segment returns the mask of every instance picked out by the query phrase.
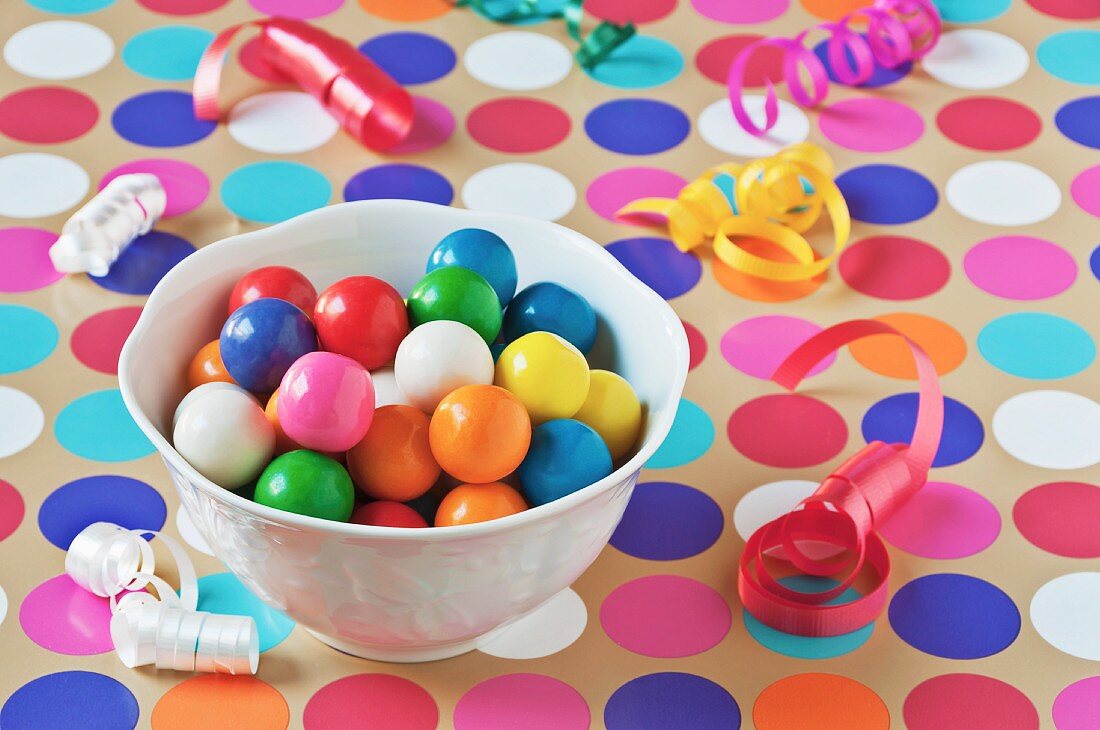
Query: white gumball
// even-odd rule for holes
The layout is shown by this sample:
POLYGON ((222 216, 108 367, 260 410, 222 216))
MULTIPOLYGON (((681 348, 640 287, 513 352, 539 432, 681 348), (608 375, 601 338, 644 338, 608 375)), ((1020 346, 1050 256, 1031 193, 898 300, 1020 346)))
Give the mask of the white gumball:
POLYGON ((430 414, 444 397, 461 386, 472 384, 492 384, 494 376, 494 362, 491 352, 480 335, 465 324, 447 320, 438 320, 425 323, 412 330, 399 345, 395 360, 395 371, 397 383, 410 404, 430 414))
POLYGON ((249 483, 262 471, 272 458, 275 444, 274 430, 260 405, 247 393, 231 389, 221 388, 208 391, 194 398, 184 407, 174 428, 173 440, 176 450, 198 471, 213 482, 228 489, 234 489, 249 483))
POLYGON ((393 367, 384 367, 371 371, 372 380, 375 392, 376 409, 388 405, 411 405, 398 384, 393 367))
POLYGON ((251 396, 248 392, 236 384, 218 381, 201 384, 187 393, 177 406, 173 418, 173 430, 186 406, 203 395, 210 392, 218 390, 233 390, 251 396))

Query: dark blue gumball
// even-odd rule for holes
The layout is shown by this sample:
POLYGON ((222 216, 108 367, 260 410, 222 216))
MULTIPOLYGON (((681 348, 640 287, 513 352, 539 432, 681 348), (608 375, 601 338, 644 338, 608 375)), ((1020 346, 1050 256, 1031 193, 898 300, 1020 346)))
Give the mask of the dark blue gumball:
POLYGON ((433 491, 430 490, 419 497, 405 502, 404 504, 413 509, 423 517, 429 526, 434 524, 435 520, 435 516, 441 500, 433 491))
POLYGON ((226 369, 239 385, 254 393, 270 393, 277 389, 284 374, 299 357, 317 349, 317 340, 315 330, 307 315, 294 305, 281 299, 262 298, 241 306, 228 319, 222 329, 220 337, 220 353, 226 369))
POLYGON ((516 294, 504 315, 502 331, 505 342, 509 343, 531 332, 544 331, 556 334, 568 341, 583 353, 588 353, 595 341, 597 332, 596 315, 586 299, 568 288, 549 282, 542 282, 530 286, 516 294))
POLYGON ((498 342, 490 346, 490 350, 495 363, 498 359, 506 346, 504 342, 498 342))
POLYGON ((595 430, 585 424, 573 419, 559 419, 546 422, 533 429, 530 447, 526 456, 517 471, 524 494, 532 506, 548 503, 579 490, 609 475, 612 471, 612 461, 608 448, 595 430))
POLYGON ((429 256, 426 273, 445 266, 461 266, 475 271, 488 281, 496 293, 502 308, 507 306, 514 296, 517 284, 517 269, 513 253, 507 245, 498 235, 483 229, 469 228, 452 232, 439 242, 429 256))

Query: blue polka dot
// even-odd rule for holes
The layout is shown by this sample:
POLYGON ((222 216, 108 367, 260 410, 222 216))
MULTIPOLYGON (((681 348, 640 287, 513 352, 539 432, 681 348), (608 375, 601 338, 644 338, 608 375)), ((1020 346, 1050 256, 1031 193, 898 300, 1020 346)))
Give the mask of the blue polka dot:
POLYGON ((47 12, 66 15, 76 15, 99 11, 114 4, 115 0, 25 0, 28 4, 37 9, 47 12))
POLYGON ((392 77, 400 84, 407 85, 427 83, 442 78, 452 71, 456 63, 456 54, 449 44, 435 36, 416 32, 395 32, 377 36, 360 45, 359 50, 392 77))
POLYGON ((841 174, 836 181, 848 204, 852 218, 864 222, 878 224, 901 224, 915 221, 926 216, 934 210, 938 203, 938 196, 935 186, 921 174, 907 168, 893 165, 877 164, 852 168, 841 174))
POLYGON ((7 730, 71 730, 76 727, 91 730, 129 730, 137 726, 140 711, 136 698, 123 684, 112 678, 98 673, 83 671, 64 671, 39 677, 19 687, 6 701, 0 711, 0 726, 7 730))
POLYGON ((961 574, 934 574, 915 579, 898 590, 890 604, 888 613, 891 626, 901 639, 915 648, 931 655, 952 659, 976 659, 996 654, 1011 645, 1020 631, 1021 621, 1019 611, 1010 597, 997 587, 981 579, 961 574))
POLYGON ((126 140, 136 144, 154 147, 168 147, 186 145, 202 140, 213 132, 217 125, 215 121, 198 120, 194 114, 191 94, 182 91, 161 90, 139 94, 124 101, 116 108, 112 116, 112 124, 116 132, 126 140))
POLYGON ((634 155, 646 155, 665 151, 679 145, 688 135, 691 127, 690 120, 680 109, 664 102, 646 99, 621 99, 606 102, 592 110, 585 119, 585 129, 590 139, 598 145, 613 152, 634 155))
POLYGON ((724 519, 722 511, 711 497, 696 488, 672 482, 647 482, 637 484, 621 521, 611 538, 611 544, 618 549, 635 557, 652 560, 675 560, 694 556, 708 549, 722 535, 724 519))
POLYGON ((217 573, 199 578, 198 583, 199 595, 197 608, 201 611, 206 611, 217 614, 250 616, 256 620, 259 642, 259 650, 263 652, 275 647, 288 637, 295 625, 289 617, 265 604, 245 587, 233 573, 217 573))
POLYGON ((693 254, 680 251, 671 241, 662 238, 640 237, 621 240, 608 245, 606 249, 636 277, 665 299, 675 298, 691 290, 698 282, 702 274, 702 265, 699 258, 693 254))
MULTIPOLYGON (((893 69, 887 68, 876 63, 875 67, 868 79, 858 86, 862 88, 873 88, 880 87, 895 83, 909 74, 912 69, 912 62, 906 62, 893 69)), ((814 47, 813 51, 823 64, 830 79, 834 83, 841 83, 832 70, 828 57, 827 40, 819 43, 814 47)), ((853 59, 851 50, 845 50, 847 60, 850 64, 853 59)))
MULTIPOLYGON (((765 625, 752 616, 747 611, 743 611, 743 618, 747 632, 761 645, 777 653, 796 658, 809 659, 825 659, 841 656, 856 650, 868 641, 874 629, 874 622, 847 634, 824 637, 810 637, 785 633, 765 625)), ((791 576, 779 579, 781 584, 792 590, 804 593, 814 593, 826 591, 839 584, 834 579, 811 576, 791 576)), ((858 599, 861 594, 849 587, 839 596, 829 601, 825 605, 841 605, 858 599)))
POLYGON ((88 394, 69 403, 57 416, 54 427, 55 436, 64 448, 78 456, 95 461, 110 462, 128 461, 146 456, 154 452, 154 448, 130 416, 124 404, 119 389, 109 389, 88 394))
POLYGON ((352 177, 345 186, 344 193, 345 200, 350 201, 372 199, 407 199, 449 205, 453 199, 453 189, 450 183, 439 173, 427 168, 410 164, 386 164, 365 169, 352 177))
MULTIPOLYGON (((535 6, 536 12, 532 17, 508 21, 510 25, 530 25, 544 22, 549 19, 546 15, 561 12, 568 0, 536 0, 535 6)), ((499 18, 505 16, 519 4, 514 0, 483 0, 483 2, 471 5, 475 12, 481 16, 495 21, 499 18)))
MULTIPOLYGON (((933 463, 934 467, 948 466, 962 462, 974 455, 984 442, 984 429, 980 418, 969 408, 955 399, 944 397, 944 425, 942 438, 933 463)), ((862 435, 867 442, 878 440, 887 443, 910 443, 915 427, 918 398, 917 393, 903 393, 880 400, 869 409, 862 421, 862 435)))
POLYGON ((1044 380, 1063 378, 1081 372, 1092 363, 1096 355, 1096 347, 1088 332, 1072 321, 1055 315, 1035 312, 1022 312, 1006 315, 995 319, 983 328, 979 334, 977 343, 982 356, 993 366, 1010 374, 1025 378, 1044 380))
MULTIPOLYGON (((1100 85, 1100 30, 1070 30, 1053 34, 1042 41, 1038 46, 1036 52, 1037 60, 1044 70, 1055 77, 1072 83, 1086 85, 1100 85)), ((1094 126, 1100 126, 1096 121, 1094 117, 1094 126)))
POLYGON ((166 506, 163 498, 153 487, 141 481, 124 476, 105 475, 80 478, 55 489, 43 502, 38 515, 39 527, 47 541, 66 551, 74 537, 90 524, 97 522, 110 522, 129 529, 161 530, 166 520, 166 506))
POLYGON ((58 329, 51 319, 36 309, 19 305, 0 305, 0 374, 14 373, 34 366, 50 355, 56 347, 59 337, 58 329))
POLYGON ((226 177, 221 187, 221 197, 224 205, 234 214, 245 219, 260 223, 273 223, 280 222, 326 205, 331 197, 332 189, 328 180, 321 172, 300 163, 281 161, 265 161, 242 166, 226 177))
POLYGON ((675 46, 661 39, 644 35, 635 35, 612 52, 609 57, 594 68, 584 70, 590 77, 600 82, 614 87, 636 89, 653 87, 672 81, 682 73, 684 66, 684 58, 675 46))
POLYGON ((1067 103, 1058 109, 1055 116, 1055 123, 1061 133, 1074 142, 1091 148, 1100 149, 1100 125, 1096 121, 1100 116, 1100 96, 1092 96, 1078 99, 1067 103))
POLYGON ((1090 257, 1090 268, 1095 278, 1100 279, 1100 246, 1098 246, 1092 253, 1090 257))
POLYGON ((662 672, 637 677, 618 688, 609 699, 604 709, 604 722, 608 730, 639 730, 651 728, 665 730, 737 730, 741 725, 741 713, 738 704, 726 689, 711 680, 692 674, 677 672, 662 672))
POLYGON ((934 0, 935 5, 939 11, 944 21, 954 23, 981 23, 998 17, 1008 10, 1011 4, 1011 0, 934 0))
POLYGON ((690 400, 681 399, 672 427, 666 439, 646 463, 646 468, 667 468, 679 466, 692 462, 702 456, 710 447, 713 442, 715 433, 711 420, 704 410, 690 400))
POLYGON ((107 274, 101 277, 89 276, 93 282, 108 290, 126 294, 147 295, 174 266, 195 251, 194 246, 178 236, 160 231, 152 231, 130 243, 111 267, 107 274))
POLYGON ((129 40, 123 48, 121 56, 126 66, 136 73, 149 78, 166 81, 185 81, 193 78, 202 53, 214 38, 214 33, 201 28, 180 25, 154 28, 139 33, 129 40))

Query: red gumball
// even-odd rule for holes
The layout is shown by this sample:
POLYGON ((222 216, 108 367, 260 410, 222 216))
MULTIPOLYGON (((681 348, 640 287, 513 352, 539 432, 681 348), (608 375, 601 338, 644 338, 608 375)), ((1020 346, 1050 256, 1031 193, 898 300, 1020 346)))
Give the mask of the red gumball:
POLYGON ((284 300, 296 306, 308 315, 312 313, 317 297, 316 290, 308 279, 295 269, 282 266, 270 266, 253 270, 247 273, 238 280, 230 296, 228 309, 229 315, 245 304, 261 298, 274 298, 284 300))
POLYGON ((349 521, 356 524, 389 527, 420 528, 427 528, 428 524, 422 516, 412 508, 402 503, 393 501, 376 501, 362 505, 354 510, 349 521))
POLYGON ((348 356, 358 361, 370 371, 392 361, 400 343, 409 331, 408 319, 404 301, 398 292, 386 282, 371 276, 353 276, 338 281, 321 293, 316 302, 313 319, 321 345, 324 350, 348 356))

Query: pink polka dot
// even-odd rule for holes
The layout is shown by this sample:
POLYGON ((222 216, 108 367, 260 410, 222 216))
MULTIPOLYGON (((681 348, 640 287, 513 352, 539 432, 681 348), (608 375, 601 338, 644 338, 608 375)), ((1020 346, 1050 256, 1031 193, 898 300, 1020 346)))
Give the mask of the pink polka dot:
POLYGON ((441 103, 424 97, 414 96, 414 120, 409 135, 399 144, 390 149, 389 153, 398 155, 416 153, 432 149, 441 145, 451 138, 455 129, 455 120, 449 109, 441 103))
POLYGON ((682 576, 670 575, 652 575, 633 580, 618 587, 604 601, 600 610, 600 621, 607 635, 621 646, 633 652, 647 656, 665 658, 692 656, 714 647, 727 635, 732 621, 730 609, 724 598, 710 586, 682 576))
POLYGON ((882 526, 881 533, 892 544, 907 552, 923 557, 937 559, 955 559, 975 554, 987 548, 999 536, 1001 521, 997 508, 981 495, 969 489, 950 483, 929 481, 909 501, 882 526))
POLYGON ((435 701, 425 689, 410 680, 387 674, 366 673, 345 677, 325 685, 310 698, 304 710, 303 725, 308 730, 340 729, 354 727, 375 727, 396 730, 433 730, 438 726, 439 714, 435 701))
POLYGON ((681 320, 684 327, 688 342, 689 352, 689 370, 695 369, 701 363, 705 357, 708 349, 706 340, 702 333, 696 327, 685 321, 681 320))
POLYGON ((1100 487, 1082 482, 1056 482, 1041 485, 1030 490, 1019 498, 1013 508, 1013 518, 1018 530, 1028 541, 1041 549, 1054 554, 1074 558, 1100 558, 1100 532, 1095 528, 1100 522, 1100 487))
POLYGON ((0 100, 0 133, 18 141, 42 144, 53 144, 73 140, 87 133, 96 123, 99 117, 99 111, 95 102, 85 94, 65 87, 44 86, 23 89, 12 93, 0 100))
POLYGON ((1067 686, 1057 696, 1053 704, 1052 713, 1055 726, 1060 730, 1096 730, 1095 720, 1100 716, 1100 675, 1083 679, 1067 686))
POLYGON ((1060 293, 1073 284, 1077 274, 1077 267, 1071 255, 1057 245, 1045 240, 1028 236, 1001 236, 980 242, 968 251, 964 259, 964 269, 968 277, 976 286, 993 295, 1014 300, 1034 300, 1047 298, 1060 293))
POLYGON ((11 535, 21 524, 25 510, 23 499, 18 491, 12 484, 0 479, 0 542, 11 535))
POLYGON ((774 394, 753 399, 740 406, 731 416, 727 425, 727 434, 731 443, 741 454, 758 463, 781 468, 799 468, 817 465, 836 457, 845 446, 848 436, 846 423, 837 411, 826 403, 807 396, 795 394, 774 394))
POLYGON ((241 46, 238 56, 240 64, 246 71, 262 80, 278 83, 291 82, 290 78, 274 67, 261 57, 259 39, 254 37, 241 46))
POLYGON ((130 161, 109 171, 99 183, 100 190, 112 180, 122 174, 147 173, 156 175, 165 188, 167 201, 164 217, 172 217, 195 209, 205 201, 210 189, 210 184, 206 175, 198 168, 190 164, 178 160, 162 158, 150 158, 130 161))
POLYGON ((25 227, 0 228, 0 292, 9 293, 26 292, 42 288, 62 278, 63 274, 55 270, 49 257, 48 250, 57 239, 57 234, 41 229, 25 227))
POLYGON ((153 11, 169 15, 185 16, 206 13, 217 9, 228 3, 230 0, 138 0, 140 4, 153 11))
MULTIPOLYGON (((819 326, 800 318, 781 315, 766 315, 747 319, 733 326, 723 335, 720 345, 721 352, 729 364, 742 372, 757 378, 770 379, 783 360, 801 344, 823 329, 819 326)), ((809 372, 810 376, 822 372, 835 361, 835 354, 831 354, 809 372)))
POLYGON ((677 0, 589 0, 584 5, 585 12, 590 13, 595 17, 615 23, 623 23, 630 22, 637 24, 652 22, 659 20, 672 12, 676 8, 677 0))
POLYGON ((838 264, 839 273, 848 285, 860 293, 881 299, 896 301, 917 299, 937 292, 946 284, 950 276, 950 264, 946 256, 934 246, 916 239, 902 236, 874 236, 859 241, 845 249, 838 264))
POLYGON ((906 698, 903 707, 904 724, 908 730, 943 730, 947 728, 995 728, 999 730, 1039 730, 1038 714, 1028 697, 1018 689, 998 679, 976 674, 957 673, 933 677, 917 685, 906 698))
POLYGON ((1075 202, 1086 212, 1096 217, 1100 217, 1100 166, 1095 166, 1085 170, 1076 177, 1071 184, 1070 191, 1075 202))
POLYGON ((706 17, 716 21, 734 24, 749 24, 769 21, 782 15, 788 8, 789 0, 692 0, 692 4, 697 12, 706 17))
POLYGON ((562 142, 570 133, 571 123, 568 114, 556 105, 543 100, 518 97, 504 97, 484 102, 472 110, 466 120, 467 131, 474 140, 487 148, 507 153, 530 153, 549 149, 562 142))
POLYGON ((278 16, 299 19, 310 19, 324 16, 330 14, 338 9, 343 5, 345 0, 249 0, 249 4, 258 11, 273 16, 278 16))
POLYGON ((1030 108, 1013 100, 996 97, 976 97, 963 98, 949 103, 940 110, 936 118, 937 126, 946 137, 963 146, 984 151, 1002 151, 1021 147, 1033 141, 1041 133, 1042 125, 1040 117, 1030 108))
MULTIPOLYGON (((742 49, 764 37, 756 34, 740 34, 727 36, 715 39, 700 48, 695 58, 696 65, 701 74, 714 82, 726 85, 729 67, 742 49)), ((763 88, 769 79, 776 83, 781 82, 784 53, 782 49, 772 46, 767 46, 754 51, 743 80, 745 88, 763 88)))
POLYGON ((118 360, 123 345, 136 324, 141 312, 141 307, 123 307, 97 313, 87 318, 77 326, 72 335, 70 345, 75 357, 86 366, 97 371, 112 375, 117 374, 118 360))
POLYGON ((20 608, 19 621, 26 635, 37 644, 53 652, 71 655, 99 654, 113 650, 114 646, 109 632, 111 613, 108 599, 98 597, 74 583, 68 575, 62 574, 40 584, 27 595, 20 608))
POLYGON ((823 109, 820 115, 819 123, 822 133, 833 142, 849 149, 866 152, 883 152, 901 149, 917 141, 924 132, 924 122, 917 112, 903 103, 879 98, 855 98, 838 102, 823 109))
POLYGON ((640 198, 653 197, 675 198, 688 181, 669 171, 650 167, 627 167, 608 172, 595 179, 589 186, 586 193, 587 202, 594 212, 608 220, 616 221, 615 213, 624 206, 640 198))
POLYGON ((454 712, 454 727, 458 730, 511 730, 516 727, 528 730, 588 730, 591 720, 590 711, 583 697, 573 688, 560 680, 544 675, 528 673, 517 673, 494 677, 477 684, 459 699, 454 712))

